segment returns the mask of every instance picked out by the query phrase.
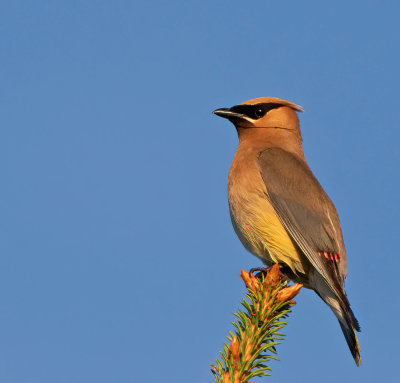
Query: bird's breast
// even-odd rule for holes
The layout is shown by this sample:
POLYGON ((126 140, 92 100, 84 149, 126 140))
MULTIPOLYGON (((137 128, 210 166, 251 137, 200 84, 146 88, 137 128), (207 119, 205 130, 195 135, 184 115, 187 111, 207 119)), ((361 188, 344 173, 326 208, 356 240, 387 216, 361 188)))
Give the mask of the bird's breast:
POLYGON ((232 163, 229 173, 228 182, 228 195, 229 205, 232 223, 235 231, 245 248, 253 254, 260 258, 268 265, 275 263, 282 263, 286 264, 294 271, 304 272, 304 268, 301 261, 302 256, 297 247, 281 223, 273 207, 270 203, 267 197, 267 188, 261 176, 257 163, 257 155, 249 152, 238 150, 232 163))

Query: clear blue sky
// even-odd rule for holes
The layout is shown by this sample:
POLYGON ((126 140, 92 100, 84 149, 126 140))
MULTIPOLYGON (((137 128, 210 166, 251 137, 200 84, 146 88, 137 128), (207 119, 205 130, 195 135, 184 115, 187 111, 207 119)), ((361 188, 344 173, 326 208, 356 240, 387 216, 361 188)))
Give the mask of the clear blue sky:
POLYGON ((334 316, 310 290, 301 293, 286 330, 288 337, 278 350, 281 363, 272 363, 273 377, 264 381, 285 382, 398 382, 400 308, 397 295, 399 262, 399 127, 400 6, 398 1, 180 1, 31 1, 2 2, 0 6, 0 169, 1 179, 0 228, 0 381, 6 383, 213 382, 208 366, 218 355, 244 291, 238 272, 261 264, 243 249, 231 228, 226 197, 227 173, 238 142, 234 128, 227 122, 210 114, 212 110, 262 96, 278 96, 302 105, 306 112, 300 115, 306 158, 339 210, 349 259, 348 294, 363 331, 360 335, 363 363, 361 369, 355 366, 334 316))

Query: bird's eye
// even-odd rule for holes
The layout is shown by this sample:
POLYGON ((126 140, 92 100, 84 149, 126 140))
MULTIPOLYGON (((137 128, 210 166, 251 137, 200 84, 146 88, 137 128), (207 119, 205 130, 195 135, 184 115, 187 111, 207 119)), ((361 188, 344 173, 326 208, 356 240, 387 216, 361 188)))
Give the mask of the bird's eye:
POLYGON ((261 118, 265 113, 263 109, 262 108, 258 108, 255 110, 255 114, 257 118, 261 118))

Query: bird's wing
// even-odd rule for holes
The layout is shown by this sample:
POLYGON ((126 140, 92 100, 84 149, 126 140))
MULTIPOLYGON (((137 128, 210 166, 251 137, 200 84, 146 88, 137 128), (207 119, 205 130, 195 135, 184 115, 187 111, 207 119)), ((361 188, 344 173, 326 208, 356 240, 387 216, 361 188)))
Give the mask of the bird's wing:
POLYGON ((260 153, 258 159, 259 168, 267 190, 267 197, 272 205, 284 227, 313 266, 323 278, 336 295, 346 300, 343 296, 344 280, 346 276, 346 255, 338 216, 335 207, 305 162, 299 160, 293 155, 279 148, 270 148, 260 153))

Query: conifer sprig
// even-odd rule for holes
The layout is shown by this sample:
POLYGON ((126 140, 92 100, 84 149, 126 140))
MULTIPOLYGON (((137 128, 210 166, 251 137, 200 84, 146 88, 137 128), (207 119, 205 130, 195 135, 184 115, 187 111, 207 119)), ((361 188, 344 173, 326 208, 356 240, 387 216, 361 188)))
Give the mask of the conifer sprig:
POLYGON ((256 275, 242 270, 240 276, 244 282, 248 291, 241 303, 245 311, 239 309, 235 314, 237 321, 232 323, 236 329, 235 334, 229 331, 228 339, 230 342, 229 347, 225 342, 221 353, 221 360, 217 360, 215 365, 211 365, 216 383, 250 383, 249 379, 256 377, 269 376, 270 367, 265 364, 273 359, 277 360, 275 347, 285 336, 279 331, 288 323, 283 320, 291 312, 290 308, 296 304, 293 300, 303 286, 299 283, 289 287, 286 279, 281 276, 278 264, 274 266, 265 273, 261 272, 256 275))

